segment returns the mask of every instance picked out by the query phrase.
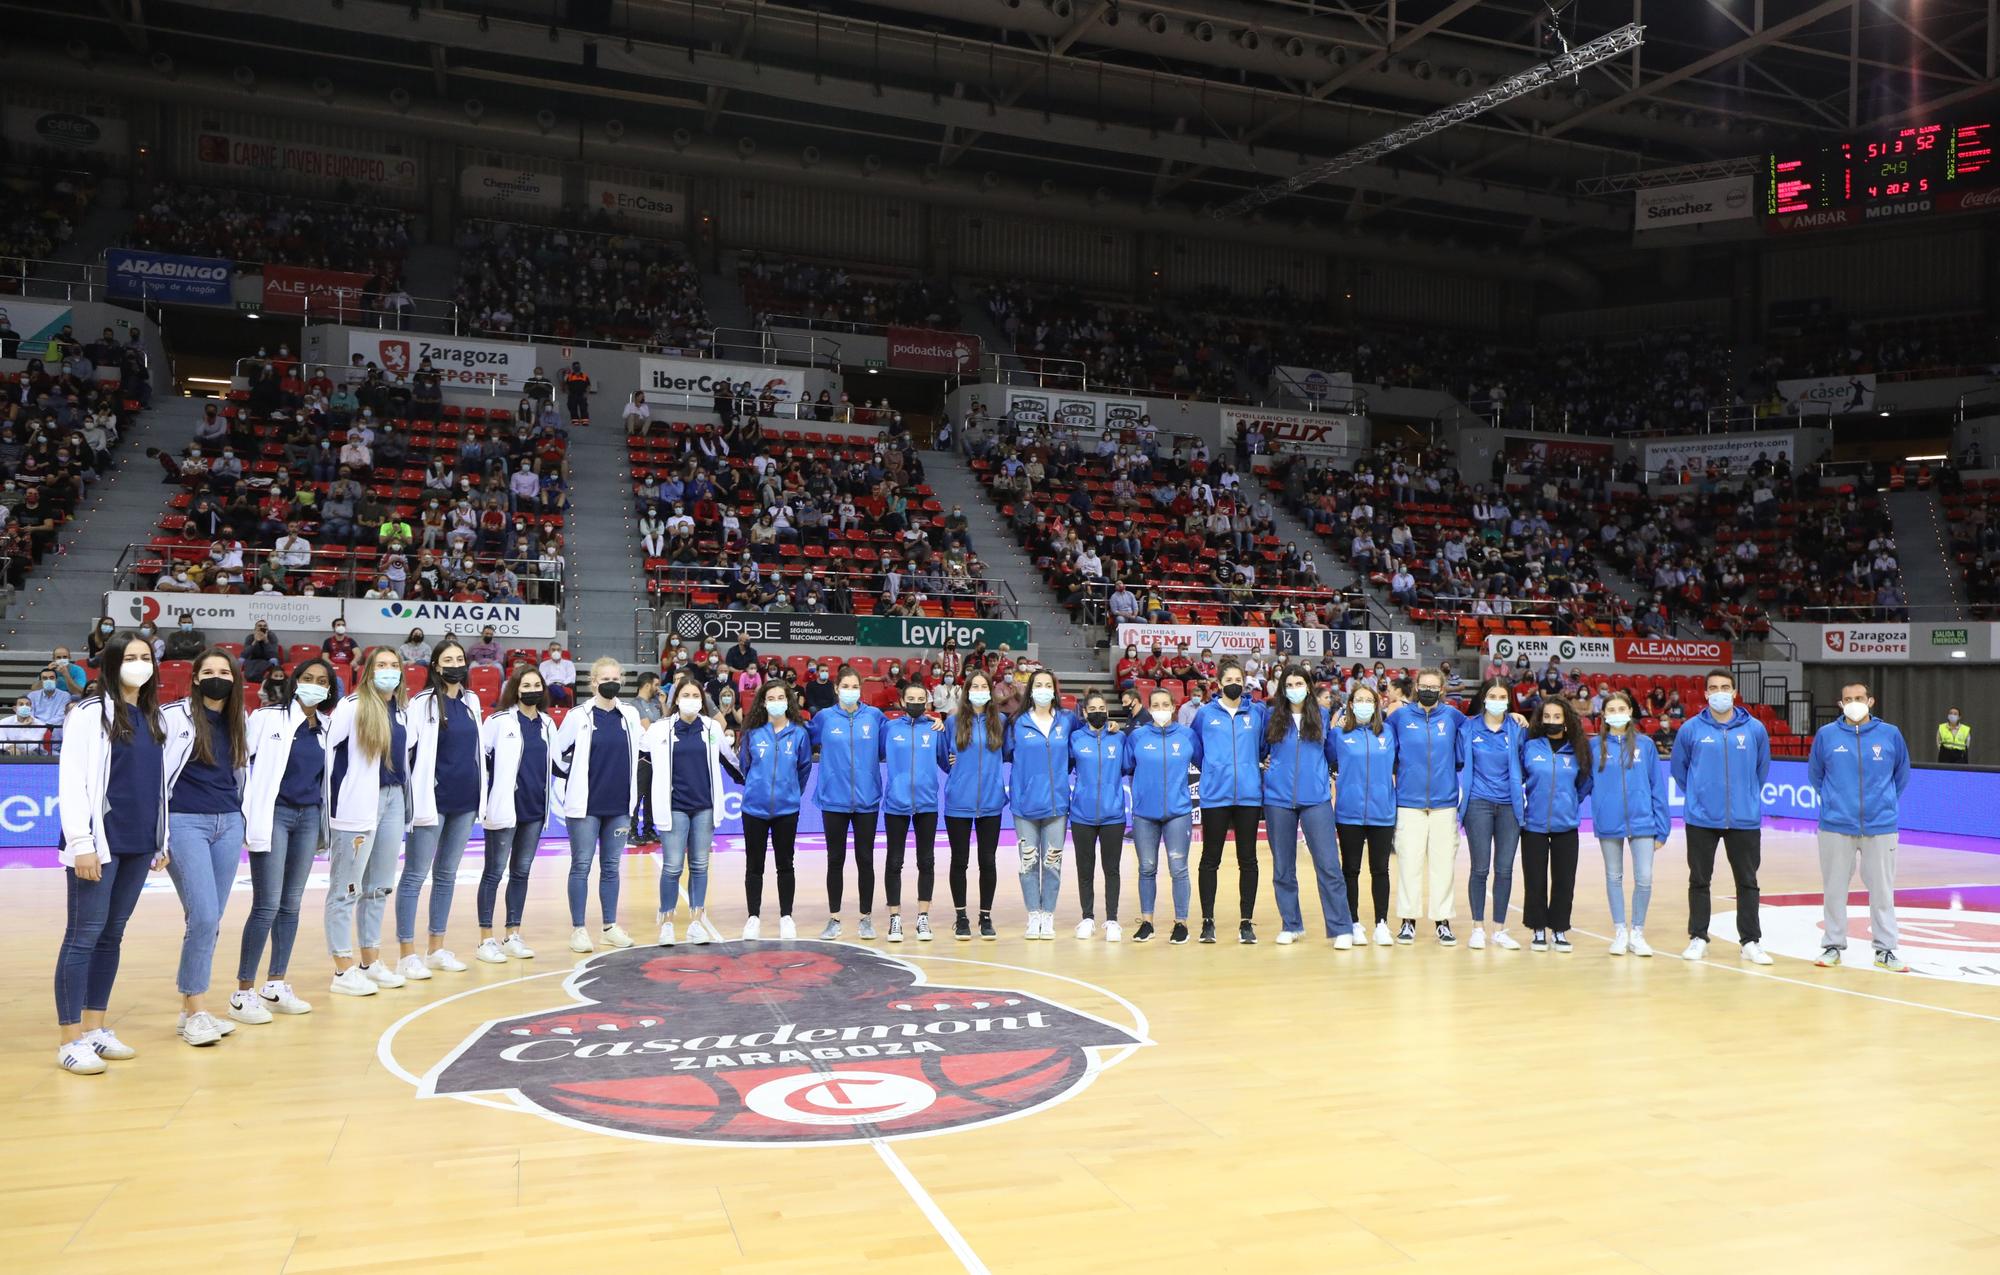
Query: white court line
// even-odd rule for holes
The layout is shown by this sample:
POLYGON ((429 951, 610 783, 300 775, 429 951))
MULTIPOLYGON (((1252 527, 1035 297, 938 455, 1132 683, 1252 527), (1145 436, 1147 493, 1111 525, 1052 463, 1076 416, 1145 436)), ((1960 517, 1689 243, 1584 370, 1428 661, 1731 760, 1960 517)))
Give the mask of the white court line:
MULTIPOLYGON (((1749 976, 1890 1004, 1932 1011, 1955 1016, 2000 1024, 2000 1017, 1889 996, 1885 996, 1826 983, 1816 982, 1763 972, 1763 970, 1721 960, 1704 960, 1700 964, 1749 976)), ((1576 932, 1610 942, 1611 936, 1577 928, 1576 932)), ((1675 960, 1680 958, 1671 956, 1664 959, 1675 960)))
POLYGON ((887 1141, 876 1137, 871 1143, 879 1156, 970 1275, 989 1275, 989 1270, 887 1141))

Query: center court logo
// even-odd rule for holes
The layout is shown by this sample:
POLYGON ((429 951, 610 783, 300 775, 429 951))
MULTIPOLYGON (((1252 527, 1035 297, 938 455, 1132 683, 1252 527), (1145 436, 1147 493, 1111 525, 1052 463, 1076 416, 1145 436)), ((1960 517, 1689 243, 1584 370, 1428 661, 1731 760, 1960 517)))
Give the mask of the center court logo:
POLYGON ((487 1023, 470 1034, 419 1086, 423 1097, 509 1092, 542 1115, 627 1136, 728 1145, 825 1144, 938 1134, 1008 1119, 1065 1100, 1090 1081, 1101 1065, 1093 1051, 1146 1045, 1143 1023, 1128 1028, 1023 991, 927 984, 915 965, 838 943, 728 943, 675 949, 639 948, 605 954, 581 966, 565 987, 580 1002, 487 1023))

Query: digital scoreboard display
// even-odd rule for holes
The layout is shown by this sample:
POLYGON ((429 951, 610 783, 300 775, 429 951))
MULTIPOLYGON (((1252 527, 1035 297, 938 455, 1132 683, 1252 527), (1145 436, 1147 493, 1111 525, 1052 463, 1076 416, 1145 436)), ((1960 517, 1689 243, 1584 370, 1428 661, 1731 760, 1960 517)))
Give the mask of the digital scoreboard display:
POLYGON ((1774 153, 1769 156, 1766 191, 1767 212, 1772 215, 1801 214, 1827 210, 1858 209, 1928 199, 1989 184, 2000 176, 1991 151, 1995 125, 1984 119, 1955 122, 1929 122, 1880 130, 1817 148, 1774 153))

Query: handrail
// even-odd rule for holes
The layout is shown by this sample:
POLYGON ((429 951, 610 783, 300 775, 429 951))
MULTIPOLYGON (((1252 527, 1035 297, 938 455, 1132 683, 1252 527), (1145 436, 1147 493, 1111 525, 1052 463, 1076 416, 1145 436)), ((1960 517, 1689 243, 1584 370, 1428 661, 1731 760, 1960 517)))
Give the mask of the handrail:
MULTIPOLYGON (((713 591, 720 586, 685 577, 696 574, 712 577, 725 584, 734 564, 705 563, 677 565, 654 559, 644 559, 648 582, 660 586, 651 590, 657 596, 675 595, 685 598, 697 591, 713 591)), ((998 603, 1012 619, 1019 619, 1019 601, 1010 584, 1003 579, 983 582, 981 591, 969 592, 954 591, 936 592, 919 590, 912 584, 904 584, 900 596, 922 593, 926 600, 942 602, 965 601, 977 606, 998 603)), ((865 592, 887 598, 880 584, 885 571, 871 572, 827 569, 826 560, 799 560, 784 568, 798 573, 810 568, 816 580, 866 582, 865 592)), ((760 570, 770 572, 776 564, 760 563, 760 570)))
MULTIPOLYGON (((830 338, 814 336, 800 337, 762 327, 754 328, 716 327, 710 332, 711 351, 727 348, 733 350, 754 349, 758 356, 756 361, 768 364, 793 363, 815 368, 838 368, 841 364, 841 343, 830 338), (740 339, 727 339, 724 334, 733 334, 740 339)), ((708 357, 721 357, 712 353, 708 357)))
MULTIPOLYGON (((310 580, 323 597, 360 598, 374 582, 380 555, 366 559, 367 572, 360 554, 369 550, 338 550, 315 547, 310 554, 315 563, 305 568, 280 568, 277 577, 310 580)), ((209 550, 203 545, 157 546, 150 543, 127 543, 112 569, 112 589, 140 592, 157 591, 157 578, 176 564, 207 562, 209 550)), ((498 565, 508 565, 520 581, 524 603, 554 606, 567 611, 569 563, 565 555, 560 576, 552 580, 540 576, 540 559, 506 558, 476 554, 472 558, 482 577, 498 565), (551 598, 538 586, 554 586, 551 598)), ((237 572, 242 586, 265 579, 279 552, 274 549, 244 548, 244 567, 237 572)), ((220 591, 204 587, 195 593, 243 596, 255 592, 246 586, 220 591)), ((411 559, 410 579, 414 580, 422 548, 414 546, 404 554, 411 559)))

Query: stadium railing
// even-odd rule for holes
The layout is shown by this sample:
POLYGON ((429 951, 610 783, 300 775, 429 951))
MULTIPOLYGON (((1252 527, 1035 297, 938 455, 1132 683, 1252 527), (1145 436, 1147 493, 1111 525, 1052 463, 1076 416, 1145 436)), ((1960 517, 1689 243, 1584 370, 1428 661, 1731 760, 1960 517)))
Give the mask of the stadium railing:
MULTIPOLYGON (((276 549, 243 549, 243 567, 233 570, 243 583, 229 590, 202 589, 191 594, 252 595, 261 579, 272 575, 293 585, 286 596, 293 596, 309 582, 320 597, 359 598, 378 580, 381 551, 377 546, 337 547, 314 546, 309 567, 278 567, 276 549)), ((151 541, 126 545, 113 567, 113 590, 158 593, 157 579, 177 565, 209 562, 209 543, 163 531, 151 541)), ((568 592, 568 565, 565 557, 562 574, 554 579, 543 579, 540 559, 510 559, 474 552, 471 559, 482 578, 503 564, 510 568, 520 582, 522 603, 564 607, 568 592)), ((411 561, 411 578, 424 548, 413 545, 405 554, 411 561)), ((442 542, 433 551, 443 553, 442 542)))

